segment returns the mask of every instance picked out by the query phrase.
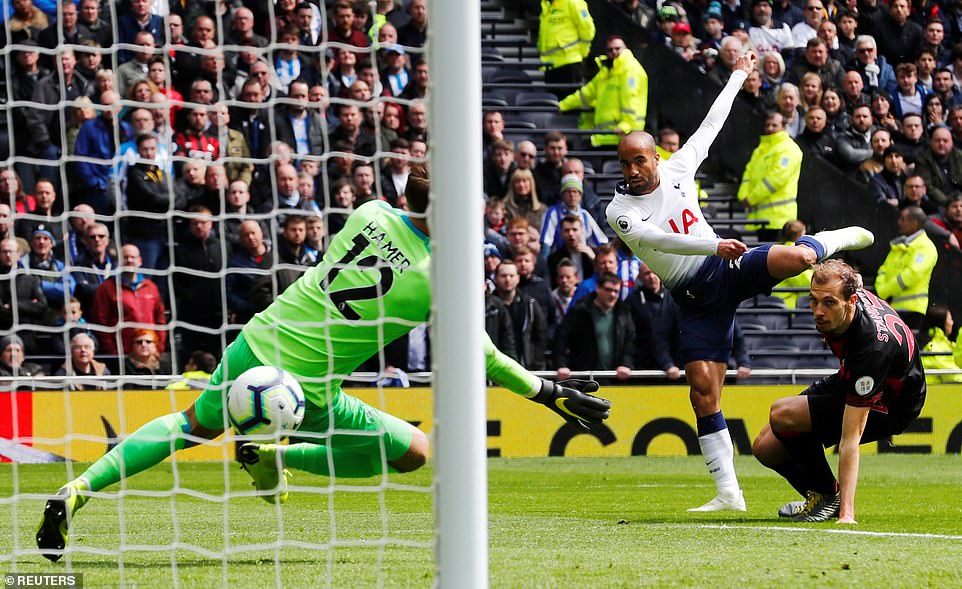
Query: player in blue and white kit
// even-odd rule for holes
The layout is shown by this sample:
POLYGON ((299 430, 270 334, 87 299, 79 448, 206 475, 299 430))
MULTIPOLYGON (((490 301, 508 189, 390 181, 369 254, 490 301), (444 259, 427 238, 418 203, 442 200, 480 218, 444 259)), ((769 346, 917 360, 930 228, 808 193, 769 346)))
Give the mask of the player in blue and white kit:
POLYGON ((758 59, 751 52, 737 59, 733 74, 696 132, 671 159, 660 162, 654 138, 645 132, 630 132, 619 142, 618 155, 624 179, 607 209, 607 221, 617 234, 661 279, 670 290, 681 314, 680 350, 691 389, 690 398, 696 416, 700 447, 718 489, 715 499, 690 511, 745 511, 745 504, 734 469, 734 450, 720 406, 721 391, 731 347, 735 310, 740 302, 759 293, 769 294, 774 286, 786 278, 798 274, 838 251, 864 248, 875 242, 872 233, 857 226, 802 237, 794 246, 768 245, 750 250, 739 240, 718 238, 700 209, 694 175, 728 116, 734 98, 758 59))

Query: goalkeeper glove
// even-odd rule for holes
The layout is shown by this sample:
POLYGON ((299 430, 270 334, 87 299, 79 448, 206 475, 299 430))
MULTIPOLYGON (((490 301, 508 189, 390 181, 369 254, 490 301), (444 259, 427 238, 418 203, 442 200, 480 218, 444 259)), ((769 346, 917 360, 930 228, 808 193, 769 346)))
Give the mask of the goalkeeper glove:
POLYGON ((566 420, 585 431, 589 430, 588 423, 599 424, 610 415, 611 401, 589 394, 598 390, 599 386, 597 382, 590 380, 569 379, 553 382, 542 379, 542 386, 540 391, 532 400, 546 406, 566 420))

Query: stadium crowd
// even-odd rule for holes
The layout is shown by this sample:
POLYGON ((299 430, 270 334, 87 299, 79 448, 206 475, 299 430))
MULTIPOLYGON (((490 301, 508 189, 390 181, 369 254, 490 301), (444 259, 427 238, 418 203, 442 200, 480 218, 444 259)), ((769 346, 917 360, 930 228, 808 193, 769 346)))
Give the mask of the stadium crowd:
MULTIPOLYGON (((4 334, 0 373, 103 374, 106 362, 125 375, 204 370, 195 352, 219 356, 239 325, 264 308, 323 254, 326 238, 338 232, 355 206, 379 197, 402 209, 410 162, 424 158, 430 146, 425 102, 432 79, 422 51, 428 26, 424 0, 334 1, 66 1, 16 0, 0 29, 0 44, 14 46, 0 61, 0 196, 0 328, 4 334)), ((907 297, 922 329, 932 325, 926 341, 952 346, 951 316, 925 322, 928 305, 914 277, 909 293, 900 275, 927 233, 935 244, 922 255, 933 257, 962 240, 962 121, 962 44, 962 9, 952 3, 773 1, 653 2, 626 0, 615 3, 645 32, 649 43, 663 44, 723 85, 738 54, 755 51, 762 66, 745 84, 740 99, 772 115, 759 151, 742 183, 770 187, 770 177, 804 156, 820 155, 869 186, 879 203, 908 211, 903 235, 893 246, 890 300, 907 297), (778 150, 794 142, 799 158, 778 150)), ((594 192, 592 162, 567 155, 583 146, 610 160, 619 134, 646 128, 648 79, 642 64, 622 39, 597 30, 582 0, 544 0, 536 33, 546 81, 572 85, 558 94, 560 110, 582 109, 582 128, 598 130, 582 145, 558 130, 515 144, 505 136, 505 115, 493 109, 483 112, 486 327, 497 345, 531 369, 584 370, 658 369, 677 380, 677 312, 657 276, 614 239, 603 213, 609 195, 594 192), (605 38, 605 54, 594 60, 588 51, 596 34, 605 38), (599 74, 585 79, 593 60, 599 74)), ((773 198, 738 192, 748 212, 771 222, 758 228, 760 240, 779 239, 782 221, 793 221, 796 184, 788 180, 773 198)), ((401 372, 430 369, 430 343, 423 327, 387 347, 386 361, 401 372)), ((676 131, 651 127, 664 159, 684 143, 676 131)), ((732 365, 747 375, 750 362, 745 345, 737 346, 732 365)))

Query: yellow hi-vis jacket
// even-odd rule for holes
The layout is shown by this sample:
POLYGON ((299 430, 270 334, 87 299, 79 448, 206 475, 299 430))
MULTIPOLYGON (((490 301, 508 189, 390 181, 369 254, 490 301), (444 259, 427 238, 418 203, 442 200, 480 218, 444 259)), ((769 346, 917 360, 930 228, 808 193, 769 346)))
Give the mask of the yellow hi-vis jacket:
MULTIPOLYGON (((578 127, 585 129, 620 130, 623 135, 634 130, 644 130, 648 96, 648 75, 629 49, 625 49, 610 65, 601 57, 596 59, 600 69, 597 75, 578 91, 564 98, 560 103, 560 110, 564 111, 579 108, 594 108, 593 114, 583 115, 578 127)), ((618 134, 596 134, 591 136, 592 146, 617 145, 620 139, 618 134)))
POLYGON ((538 49, 541 61, 550 63, 553 68, 583 61, 588 55, 596 30, 594 22, 589 12, 585 0, 541 0, 541 10, 538 41, 538 49))
POLYGON ((909 236, 901 236, 891 241, 889 253, 878 272, 875 283, 875 289, 879 297, 887 299, 894 309, 926 314, 928 308, 930 279, 938 258, 937 248, 922 229, 909 236))
MULTIPOLYGON (((962 329, 957 337, 956 342, 949 340, 942 328, 934 327, 929 330, 930 340, 923 350, 925 352, 950 353, 952 355, 940 355, 934 356, 922 355, 921 360, 923 367, 926 371, 933 369, 957 369, 962 368, 962 329)), ((926 374, 926 384, 953 383, 962 382, 962 375, 957 374, 953 375, 947 374, 926 374)))
POLYGON ((764 219, 769 222, 765 225, 752 225, 745 227, 749 230, 755 230, 760 228, 781 229, 785 223, 797 218, 797 190, 803 156, 802 151, 786 131, 781 131, 768 135, 762 135, 758 146, 753 152, 749 162, 746 166, 738 193, 738 199, 746 203, 748 207, 747 219, 764 219))

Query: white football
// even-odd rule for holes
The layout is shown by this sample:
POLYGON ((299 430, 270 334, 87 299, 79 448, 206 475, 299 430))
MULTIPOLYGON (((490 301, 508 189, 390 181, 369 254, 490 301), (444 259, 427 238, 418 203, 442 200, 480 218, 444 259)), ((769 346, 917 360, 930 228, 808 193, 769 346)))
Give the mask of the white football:
POLYGON ((237 434, 244 435, 276 435, 280 432, 289 432, 298 429, 304 416, 305 408, 305 398, 301 387, 295 378, 287 372, 271 366, 260 366, 248 370, 239 376, 229 388, 227 402, 228 419, 237 434))

